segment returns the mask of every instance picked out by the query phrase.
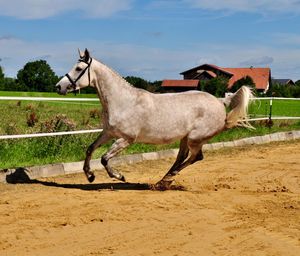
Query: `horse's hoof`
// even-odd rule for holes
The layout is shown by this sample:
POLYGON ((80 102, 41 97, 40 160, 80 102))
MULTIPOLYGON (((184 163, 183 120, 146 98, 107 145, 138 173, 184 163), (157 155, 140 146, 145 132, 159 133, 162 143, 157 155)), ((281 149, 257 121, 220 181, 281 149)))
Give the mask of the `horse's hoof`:
POLYGON ((126 182, 125 176, 121 175, 123 176, 118 180, 125 182, 126 182))
POLYGON ((95 176, 96 175, 92 174, 88 177, 88 181, 91 183, 95 180, 95 176))
POLYGON ((174 181, 168 181, 162 180, 158 182, 153 186, 153 190, 162 191, 169 190, 171 186, 171 183, 174 181))

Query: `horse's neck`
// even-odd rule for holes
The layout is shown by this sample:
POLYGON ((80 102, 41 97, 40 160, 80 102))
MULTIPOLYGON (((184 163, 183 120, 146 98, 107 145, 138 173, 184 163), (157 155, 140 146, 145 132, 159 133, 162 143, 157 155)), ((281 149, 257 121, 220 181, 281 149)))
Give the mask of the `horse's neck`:
POLYGON ((131 102, 133 102, 137 96, 137 89, 133 87, 124 79, 115 72, 105 65, 97 61, 95 69, 96 79, 96 84, 95 86, 101 102, 104 109, 108 114, 117 113, 120 111, 131 102))

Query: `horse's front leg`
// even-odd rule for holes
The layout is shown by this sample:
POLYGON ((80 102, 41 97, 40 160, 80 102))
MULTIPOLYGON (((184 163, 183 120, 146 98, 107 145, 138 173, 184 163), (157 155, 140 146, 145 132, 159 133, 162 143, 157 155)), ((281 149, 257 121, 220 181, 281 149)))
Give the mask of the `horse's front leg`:
POLYGON ((90 171, 90 162, 92 155, 95 150, 96 149, 110 140, 112 138, 105 132, 103 132, 103 133, 99 135, 95 141, 89 146, 86 152, 86 156, 83 169, 87 178, 89 182, 93 182, 95 178, 94 172, 90 171))
POLYGON ((109 166, 108 161, 119 153, 125 148, 129 146, 131 143, 126 140, 122 138, 121 138, 117 140, 111 147, 101 158, 101 162, 105 168, 108 174, 111 178, 115 178, 117 179, 125 182, 125 177, 120 173, 116 170, 109 166))

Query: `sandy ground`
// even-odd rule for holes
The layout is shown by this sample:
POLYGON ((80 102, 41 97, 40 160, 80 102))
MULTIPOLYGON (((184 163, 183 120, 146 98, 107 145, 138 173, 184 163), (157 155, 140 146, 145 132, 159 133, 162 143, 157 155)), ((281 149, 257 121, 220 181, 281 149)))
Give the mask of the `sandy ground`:
POLYGON ((186 191, 175 189, 162 192, 149 190, 146 183, 156 183, 175 159, 147 162, 119 167, 130 183, 124 184, 113 181, 102 171, 96 172, 97 177, 94 184, 87 184, 83 174, 37 180, 30 184, 0 184, 0 255, 116 255, 185 255, 287 255, 300 255, 300 141, 287 143, 279 143, 261 146, 251 146, 243 148, 222 150, 205 154, 205 160, 186 169, 176 178, 176 185, 183 185, 186 191))

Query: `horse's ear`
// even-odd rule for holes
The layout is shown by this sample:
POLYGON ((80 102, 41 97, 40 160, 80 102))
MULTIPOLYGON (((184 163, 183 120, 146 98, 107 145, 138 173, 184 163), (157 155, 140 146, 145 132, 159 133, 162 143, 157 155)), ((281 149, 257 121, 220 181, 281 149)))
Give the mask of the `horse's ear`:
POLYGON ((83 59, 85 54, 84 55, 84 51, 83 53, 78 47, 79 58, 82 59, 83 59))
POLYGON ((90 58, 90 54, 88 50, 87 49, 86 47, 84 54, 84 61, 87 62, 88 62, 90 58))

